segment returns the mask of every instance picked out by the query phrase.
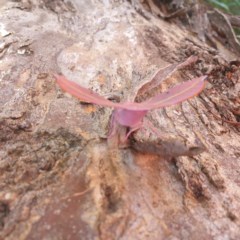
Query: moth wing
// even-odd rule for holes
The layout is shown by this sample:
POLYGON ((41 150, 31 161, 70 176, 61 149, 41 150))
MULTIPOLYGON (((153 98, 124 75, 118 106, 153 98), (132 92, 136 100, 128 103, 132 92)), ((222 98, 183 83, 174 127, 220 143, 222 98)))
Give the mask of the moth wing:
POLYGON ((171 76, 175 72, 179 69, 183 68, 197 61, 198 58, 195 56, 191 56, 183 62, 182 63, 178 63, 172 64, 158 70, 153 77, 146 82, 139 86, 138 87, 136 91, 135 89, 135 95, 131 96, 134 100, 138 97, 150 91, 154 88, 160 85, 162 81, 163 81, 171 76))
POLYGON ((206 76, 200 76, 202 77, 195 78, 189 81, 187 81, 169 89, 168 91, 157 95, 154 97, 148 100, 141 103, 140 102, 140 106, 138 106, 138 110, 149 110, 174 105, 197 95, 204 89, 206 76))
POLYGON ((61 88, 62 89, 68 93, 69 93, 74 96, 80 100, 84 102, 92 103, 103 106, 112 107, 118 107, 119 104, 117 103, 112 102, 108 100, 96 93, 90 90, 79 85, 74 82, 70 81, 63 76, 57 75, 55 76, 58 84, 61 88))
POLYGON ((57 82, 62 89, 76 97, 82 101, 92 103, 103 106, 118 108, 135 111, 145 111, 158 108, 165 107, 176 104, 195 96, 200 93, 203 89, 205 84, 204 80, 208 77, 206 76, 202 76, 180 84, 170 89, 166 92, 159 94, 152 98, 146 101, 139 103, 131 102, 115 103, 108 100, 104 98, 96 93, 73 82, 68 80, 63 76, 56 76, 57 82))

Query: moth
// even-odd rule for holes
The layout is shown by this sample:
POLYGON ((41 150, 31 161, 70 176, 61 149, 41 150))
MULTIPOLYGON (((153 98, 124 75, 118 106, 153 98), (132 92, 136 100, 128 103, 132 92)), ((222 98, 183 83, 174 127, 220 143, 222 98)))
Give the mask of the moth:
MULTIPOLYGON (((195 78, 177 85, 171 88, 167 91, 159 94, 149 99, 142 102, 126 101, 118 103, 109 100, 90 90, 79 85, 74 82, 70 81, 61 75, 56 75, 56 80, 59 86, 65 91, 76 97, 81 101, 107 107, 111 107, 114 108, 112 115, 110 131, 109 138, 115 135, 117 131, 117 127, 120 126, 125 127, 127 130, 121 141, 125 142, 132 133, 137 130, 143 126, 143 119, 150 110, 166 107, 177 104, 199 94, 203 90, 207 76, 203 76, 195 78)), ((160 69, 157 73, 151 80, 139 87, 136 94, 134 98, 141 92, 142 94, 146 89, 150 89, 158 85, 163 80, 164 76, 166 77, 170 75, 176 70, 196 61, 196 57, 190 57, 184 62, 180 64, 173 64, 163 69, 160 69)))

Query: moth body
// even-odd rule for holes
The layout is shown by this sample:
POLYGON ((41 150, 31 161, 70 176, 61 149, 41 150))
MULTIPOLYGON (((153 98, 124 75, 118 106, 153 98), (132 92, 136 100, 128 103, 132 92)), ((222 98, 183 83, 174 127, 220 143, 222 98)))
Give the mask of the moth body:
POLYGON ((115 115, 115 119, 120 125, 128 127, 133 128, 139 125, 142 121, 144 117, 147 113, 149 111, 145 110, 141 111, 136 111, 125 109, 123 109, 117 108, 114 113, 115 115))

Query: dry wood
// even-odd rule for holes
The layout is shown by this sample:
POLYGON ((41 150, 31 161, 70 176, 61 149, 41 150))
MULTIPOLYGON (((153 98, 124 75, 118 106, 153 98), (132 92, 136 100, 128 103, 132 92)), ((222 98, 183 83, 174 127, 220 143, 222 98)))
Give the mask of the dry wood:
POLYGON ((231 50, 235 40, 220 35, 221 31, 203 27, 202 14, 192 14, 198 10, 205 13, 209 10, 198 1, 127 1, 105 0, 101 1, 24 0, 4 2, 0 9, 0 205, 0 239, 8 240, 63 239, 144 239, 158 240, 189 239, 240 239, 240 146, 239 125, 230 123, 239 123, 240 85, 239 52, 231 50), (128 148, 122 149, 110 148, 106 139, 112 109, 82 103, 61 91, 56 85, 53 75, 58 72, 104 96, 117 96, 123 101, 160 68, 180 63, 193 54, 199 57, 195 64, 175 72, 154 91, 163 91, 171 86, 194 77, 208 74, 208 84, 201 95, 176 106, 153 111, 147 115, 147 120, 161 133, 157 136, 149 129, 141 129, 134 134, 128 148), (219 39, 228 41, 225 47, 219 39))

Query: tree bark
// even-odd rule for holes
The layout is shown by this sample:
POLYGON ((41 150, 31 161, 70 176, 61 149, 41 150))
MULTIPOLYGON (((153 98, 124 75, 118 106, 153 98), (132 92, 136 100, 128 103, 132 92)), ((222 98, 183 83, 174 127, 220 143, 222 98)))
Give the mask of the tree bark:
POLYGON ((212 10, 198 1, 121 1, 104 0, 100 1, 24 0, 0 2, 0 165, 0 239, 72 239, 170 239, 240 239, 240 141, 239 130, 240 78, 239 45, 227 16, 216 10, 212 10), (116 149, 107 144, 108 128, 112 109, 90 104, 82 103, 61 91, 55 82, 54 74, 61 73, 68 78, 109 98, 118 98, 123 101, 133 94, 135 88, 147 80, 156 70, 172 63, 181 62, 191 55, 199 56, 197 63, 178 71, 165 81, 156 91, 162 91, 173 85, 201 75, 208 74, 208 82, 203 92, 198 96, 175 106, 151 111, 146 117, 161 133, 160 137, 147 129, 140 129, 131 137, 128 148, 116 149), (216 24, 216 19, 221 19, 221 25, 216 24))

